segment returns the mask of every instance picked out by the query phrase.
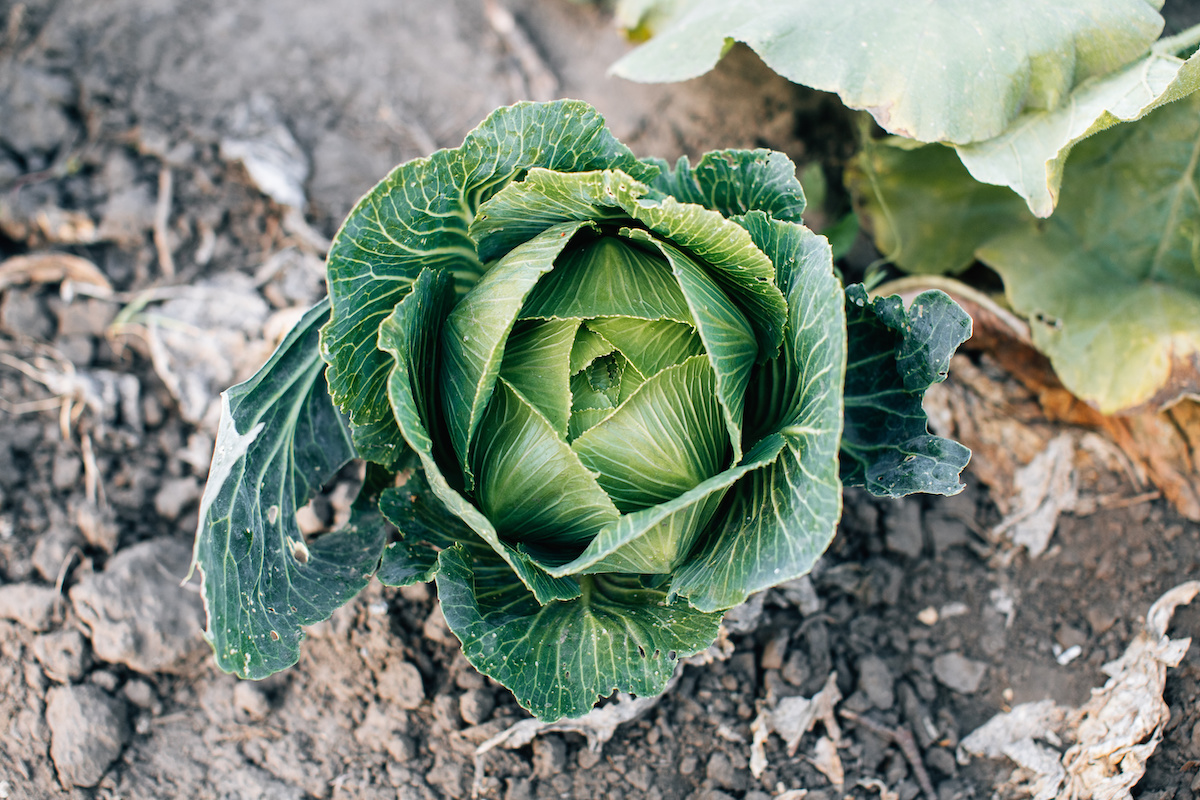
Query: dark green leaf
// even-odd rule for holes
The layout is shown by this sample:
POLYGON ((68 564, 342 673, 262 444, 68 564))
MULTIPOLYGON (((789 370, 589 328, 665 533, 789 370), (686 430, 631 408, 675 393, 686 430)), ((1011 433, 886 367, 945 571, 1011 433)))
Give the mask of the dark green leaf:
POLYGON ((221 668, 247 678, 262 678, 297 662, 303 626, 325 619, 366 585, 375 569, 386 540, 384 524, 368 496, 358 498, 348 527, 307 543, 294 520, 297 509, 355 455, 348 426, 332 404, 323 379, 324 365, 318 354, 318 328, 328 317, 328 304, 323 302, 303 316, 258 374, 222 394, 222 413, 212 468, 201 504, 194 563, 202 570, 209 625, 206 634, 221 668))
POLYGON ((776 219, 799 223, 806 204, 804 192, 797 178, 795 165, 785 154, 767 149, 713 151, 703 155, 694 169, 685 156, 680 157, 673 171, 663 162, 653 158, 647 160, 660 168, 659 176, 649 185, 683 202, 699 204, 726 217, 739 216, 757 209, 776 219))
POLYGON ((698 612, 682 602, 668 604, 665 592, 645 587, 639 576, 603 575, 583 577, 581 598, 542 605, 515 580, 504 580, 504 564, 471 557, 456 548, 442 551, 437 581, 442 610, 450 630, 463 642, 463 653, 475 668, 510 688, 521 705, 544 721, 580 716, 615 690, 648 697, 662 692, 679 658, 701 651, 715 639, 722 614, 698 612))
POLYGON ((842 441, 842 480, 846 485, 863 486, 877 496, 897 497, 917 492, 955 494, 963 488, 958 478, 971 453, 959 443, 929 434, 921 399, 929 385, 944 379, 949 360, 958 346, 970 336, 971 318, 942 292, 933 291, 917 296, 907 313, 899 296, 869 300, 862 285, 853 285, 846 290, 846 308, 849 354, 846 378, 845 432, 842 441))
POLYGON ((439 552, 457 545, 477 554, 490 554, 492 550, 468 525, 448 511, 431 489, 422 470, 416 469, 410 473, 402 486, 385 490, 379 499, 380 513, 400 531, 401 539, 388 545, 384 551, 377 577, 386 586, 401 586, 432 580, 437 570, 439 552))

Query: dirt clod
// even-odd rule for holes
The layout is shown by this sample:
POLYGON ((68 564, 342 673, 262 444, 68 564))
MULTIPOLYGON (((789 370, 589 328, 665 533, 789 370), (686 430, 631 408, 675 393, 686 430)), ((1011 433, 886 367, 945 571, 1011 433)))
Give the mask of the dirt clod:
POLYGON ((186 573, 191 557, 191 548, 176 539, 160 538, 138 544, 114 555, 102 572, 85 577, 69 594, 76 613, 90 630, 93 649, 100 660, 115 664, 123 664, 138 672, 151 673, 176 669, 189 654, 204 646, 200 634, 205 625, 204 612, 198 596, 178 583, 186 573))
POLYGON ((50 679, 60 683, 79 681, 91 664, 91 652, 87 640, 79 630, 72 628, 51 632, 34 638, 33 650, 45 673, 50 679))
POLYGON ((0 619, 12 620, 33 631, 45 631, 51 626, 59 596, 52 588, 26 583, 19 583, 0 586, 0 619))
POLYGON ((96 686, 84 684, 55 687, 48 691, 46 717, 51 733, 50 753, 63 788, 95 786, 118 755, 130 736, 124 705, 96 686))
POLYGON ((953 690, 965 694, 973 694, 978 690, 987 670, 987 665, 981 662, 970 660, 957 651, 938 655, 933 662, 934 673, 939 682, 953 690))

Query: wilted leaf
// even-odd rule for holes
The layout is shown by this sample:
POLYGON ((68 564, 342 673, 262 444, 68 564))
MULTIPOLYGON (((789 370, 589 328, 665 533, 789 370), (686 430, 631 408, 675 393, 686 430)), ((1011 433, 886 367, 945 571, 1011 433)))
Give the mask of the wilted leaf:
POLYGON ((1071 391, 1107 414, 1145 405, 1166 406, 1183 395, 1200 393, 1200 272, 1196 270, 1197 238, 1200 234, 1200 199, 1196 186, 1200 140, 1200 95, 1161 108, 1136 125, 1120 126, 1092 137, 1076 147, 1064 181, 1062 202, 1049 224, 1027 223, 981 246, 977 256, 1002 275, 1012 307, 1029 318, 1035 345, 1049 356, 1058 376, 1071 391))
POLYGON ((327 301, 307 313, 254 378, 222 393, 222 416, 209 480, 201 504, 194 562, 202 571, 208 619, 207 636, 221 668, 245 678, 262 678, 297 662, 303 627, 326 618, 370 582, 387 538, 383 523, 366 486, 347 527, 307 544, 295 521, 296 510, 355 455, 346 423, 334 408, 323 379, 324 365, 317 352, 318 327, 329 317, 327 301))

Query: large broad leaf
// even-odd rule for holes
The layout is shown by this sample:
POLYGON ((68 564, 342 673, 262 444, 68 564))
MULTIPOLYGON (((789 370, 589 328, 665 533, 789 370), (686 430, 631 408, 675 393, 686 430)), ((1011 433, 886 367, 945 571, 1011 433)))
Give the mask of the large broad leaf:
POLYGON ((468 135, 462 146, 400 165, 359 202, 334 238, 327 262, 333 316, 322 332, 322 355, 329 364, 329 392, 357 426, 391 417, 385 387, 392 368, 391 359, 375 347, 380 324, 407 293, 421 269, 449 270, 460 288, 470 287, 484 270, 468 230, 480 203, 532 167, 578 171, 617 168, 640 180, 654 177, 656 168, 642 163, 607 131, 598 112, 580 101, 562 101, 545 104, 521 103, 496 111, 468 135))
POLYGON ((673 576, 671 588, 700 610, 711 611, 732 607, 752 593, 806 573, 828 545, 841 512, 841 493, 837 467, 838 442, 842 431, 842 389, 846 359, 843 296, 833 273, 828 243, 806 229, 753 211, 742 220, 753 241, 779 268, 779 284, 787 294, 788 314, 783 343, 777 356, 760 367, 760 387, 769 385, 772 399, 748 398, 747 430, 756 430, 744 461, 762 463, 744 475, 729 490, 723 507, 694 554, 673 576))
POLYGON ((890 137, 877 141, 865 139, 862 149, 846 167, 845 181, 853 196, 857 213, 874 238, 877 247, 894 264, 907 272, 922 274, 959 273, 975 262, 975 252, 982 242, 1033 218, 1023 202, 1007 188, 980 183, 972 179, 951 148, 936 144, 914 147, 911 140, 890 137))
POLYGON ((977 180, 990 184, 1009 186, 1026 200, 1031 211, 1038 217, 1049 217, 1057 203, 1065 162, 1073 146, 1087 137, 1119 123, 1140 119, 1158 107, 1181 98, 1200 88, 1200 52, 1185 61, 1174 54, 1179 50, 1196 46, 1200 27, 1158 42, 1150 55, 1116 72, 1082 84, 1059 106, 1053 109, 1027 111, 998 137, 956 148, 963 163, 977 180))
POLYGON ((927 387, 946 378, 951 355, 971 334, 971 318, 943 292, 931 291, 918 296, 906 312, 899 296, 869 300, 861 283, 846 290, 848 352, 841 476, 846 485, 866 487, 875 496, 897 497, 919 492, 951 495, 963 490, 958 477, 970 458, 970 452, 959 443, 930 434, 921 401, 927 387))
POLYGON ((355 455, 348 425, 332 404, 323 377, 324 365, 318 354, 318 328, 329 316, 327 301, 308 312, 254 377, 222 394, 222 413, 211 471, 201 504, 193 565, 201 568, 208 623, 207 636, 221 668, 245 678, 262 678, 298 661, 301 627, 325 619, 367 584, 377 565, 386 540, 385 527, 370 495, 375 488, 369 485, 353 508, 349 526, 308 543, 296 524, 295 511, 355 455))
POLYGON ((823 0, 697 0, 671 19, 651 40, 620 60, 612 70, 622 77, 646 82, 681 81, 709 71, 734 41, 747 43, 775 71, 794 82, 839 94, 849 107, 868 109, 885 130, 923 141, 943 141, 964 144, 998 136, 1024 109, 1055 109, 1079 82, 1114 71, 1145 54, 1162 29, 1164 20, 1147 0, 1050 0, 1034 3, 1017 0, 979 0, 967 3, 917 4, 870 0, 831 3, 823 0))
POLYGON ((582 595, 577 599, 540 605, 498 558, 473 558, 465 549, 453 548, 441 551, 437 579, 441 608, 449 628, 462 640, 464 656, 481 672, 508 686, 521 705, 545 721, 582 716, 600 699, 618 690, 645 697, 662 693, 679 659, 704 649, 715 639, 722 614, 698 612, 683 602, 669 603, 666 591, 648 586, 638 575, 598 575, 581 578, 582 595))
POLYGON ((1200 96, 1195 95, 1157 110, 1139 122, 1102 132, 1076 146, 1065 175, 1060 207, 1046 223, 1028 225, 982 245, 978 257, 1001 274, 1013 308, 1029 318, 1035 345, 1049 356, 1056 371, 1069 390, 1108 414, 1147 404, 1166 405, 1183 395, 1200 393, 1200 273, 1197 269, 1197 237, 1200 230, 1200 198, 1197 193, 1200 167, 1200 96))

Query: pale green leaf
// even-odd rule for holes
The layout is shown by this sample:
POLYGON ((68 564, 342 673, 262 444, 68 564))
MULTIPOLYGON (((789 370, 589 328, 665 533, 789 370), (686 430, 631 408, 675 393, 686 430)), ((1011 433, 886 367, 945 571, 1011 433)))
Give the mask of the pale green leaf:
MULTIPOLYGON (((531 293, 520 313, 522 319, 540 319, 588 318, 606 316, 626 316, 649 320, 668 319, 691 324, 692 318, 686 301, 665 258, 617 237, 605 236, 589 240, 581 234, 578 246, 573 246, 559 258, 554 272, 541 281, 531 293)), ((539 241, 548 235, 541 234, 539 241)))
POLYGON ((503 379, 498 382, 474 448, 473 456, 478 482, 477 496, 481 509, 503 538, 511 542, 534 543, 543 542, 555 547, 565 556, 573 556, 604 527, 617 519, 619 512, 577 455, 541 415, 503 379))
POLYGON ((348 425, 331 403, 323 378, 324 366, 318 354, 318 327, 328 318, 328 303, 324 301, 304 315, 268 361, 253 377, 222 394, 222 412, 209 479, 201 503, 194 562, 202 571, 208 626, 206 634, 221 668, 245 678, 262 678, 297 662, 303 626, 326 619, 368 583, 378 563, 386 538, 384 526, 368 495, 354 505, 350 526, 307 543, 295 520, 296 511, 354 456, 348 425))
POLYGON ((451 312, 443 328, 439 369, 442 408, 448 424, 450 438, 463 470, 467 489, 474 487, 469 465, 471 442, 489 401, 500 369, 506 342, 523 304, 544 276, 555 268, 555 261, 577 232, 588 223, 576 222, 556 225, 512 250, 489 270, 466 297, 451 312))
POLYGON ((914 148, 911 142, 893 137, 881 141, 865 140, 862 149, 847 166, 845 178, 859 214, 879 250, 898 267, 910 273, 927 274, 959 273, 975 262, 975 251, 983 241, 1033 218, 1023 202, 1007 188, 980 183, 972 179, 952 148, 934 144, 914 148))
MULTIPOLYGON (((997 137, 957 148, 960 158, 975 179, 982 182, 1010 187, 1025 199, 1031 211, 1038 217, 1049 217, 1057 203, 1065 164, 1072 147, 1081 140, 1114 125, 1140 119, 1155 109, 1200 89, 1200 52, 1185 61, 1170 51, 1177 39, 1162 40, 1150 55, 1112 74, 1096 78, 1079 86, 1057 108, 1025 112, 997 137)), ((1187 46, 1195 47, 1199 29, 1185 32, 1187 46)))
MULTIPOLYGON (((584 219, 618 219, 611 211, 617 209, 699 261, 750 322, 758 341, 760 361, 778 351, 786 310, 783 297, 775 283, 775 267, 754 246, 745 231, 718 212, 656 192, 650 192, 646 185, 615 171, 610 174, 557 174, 533 169, 524 181, 510 185, 481 209, 481 215, 472 230, 480 239, 481 252, 498 252, 530 236, 532 231, 557 222, 584 219)), ((573 315, 564 310, 558 316, 573 315)), ((536 314, 547 314, 539 308, 536 314)))
POLYGON ((867 109, 886 130, 923 141, 974 142, 998 136, 1023 110, 1057 108, 1075 86, 1090 77, 1107 74, 1144 55, 1163 28, 1163 19, 1146 0, 1046 0, 1036 3, 1006 0, 920 5, 873 0, 830 3, 823 0, 696 0, 648 42, 621 59, 612 69, 620 77, 649 82, 681 81, 709 71, 735 40, 750 45, 774 71, 795 82, 839 94, 848 107, 867 109))
POLYGON ((636 240, 642 240, 658 248, 667 259, 691 310, 695 326, 715 375, 717 393, 722 415, 733 451, 733 461, 740 461, 743 451, 742 423, 745 396, 751 373, 758 358, 758 347, 754 332, 747 320, 716 283, 708 270, 671 245, 654 239, 642 231, 631 231, 627 234, 636 240))
POLYGON ((700 355, 650 377, 616 412, 575 439, 571 445, 586 467, 599 474, 596 480, 623 513, 670 500, 726 469, 731 451, 716 398, 714 373, 706 358, 700 355))
POLYGON ((712 517, 729 488, 749 472, 770 464, 783 447, 783 437, 775 436, 764 440, 739 463, 668 501, 622 516, 617 523, 604 529, 578 558, 560 567, 547 570, 554 575, 611 572, 646 574, 666 574, 675 570, 689 555, 700 533, 712 517))
POLYGON ((585 324, 579 328, 570 356, 570 371, 572 375, 578 372, 598 358, 613 352, 615 346, 585 324))
POLYGON ((643 376, 655 375, 664 368, 677 364, 692 356, 704 353, 704 345, 693 327, 669 321, 650 322, 622 317, 589 320, 587 327, 603 336, 604 340, 613 344, 643 376))
POLYGON ((499 377, 505 379, 546 418, 560 437, 565 437, 571 410, 570 360, 580 326, 578 320, 553 320, 549 321, 522 321, 517 323, 507 341, 499 377))
POLYGON ((1069 390, 1108 414, 1141 406, 1169 404, 1183 394, 1200 394, 1200 269, 1200 193, 1197 189, 1200 166, 1200 96, 1195 95, 1160 108, 1136 123, 1114 127, 1078 144, 1066 169, 1061 203, 1049 220, 985 243, 978 257, 1001 274, 1012 306, 1029 319, 1035 345, 1049 356, 1056 371, 1069 390))
POLYGON ((515 580, 504 581, 503 564, 472 557, 456 547, 441 553, 437 582, 441 608, 448 626, 462 642, 464 656, 477 670, 509 687, 522 706, 544 721, 580 716, 616 690, 647 697, 662 693, 680 658, 702 651, 715 639, 722 614, 698 612, 683 602, 668 603, 665 591, 646 586, 639 575, 600 575, 581 578, 582 594, 578 599, 541 605, 515 580))
POLYGON ((435 367, 437 363, 440 321, 445 319, 453 301, 452 278, 447 272, 420 272, 410 293, 398 304, 379 329, 379 347, 393 358, 393 370, 388 383, 389 402, 406 442, 418 456, 433 495, 451 513, 468 526, 499 555, 541 602, 578 596, 578 584, 569 579, 551 578, 527 556, 502 540, 492 523, 447 480, 442 464, 457 472, 452 447, 440 444, 445 434, 437 428, 428 427, 441 416, 433 411, 437 405, 435 367))

